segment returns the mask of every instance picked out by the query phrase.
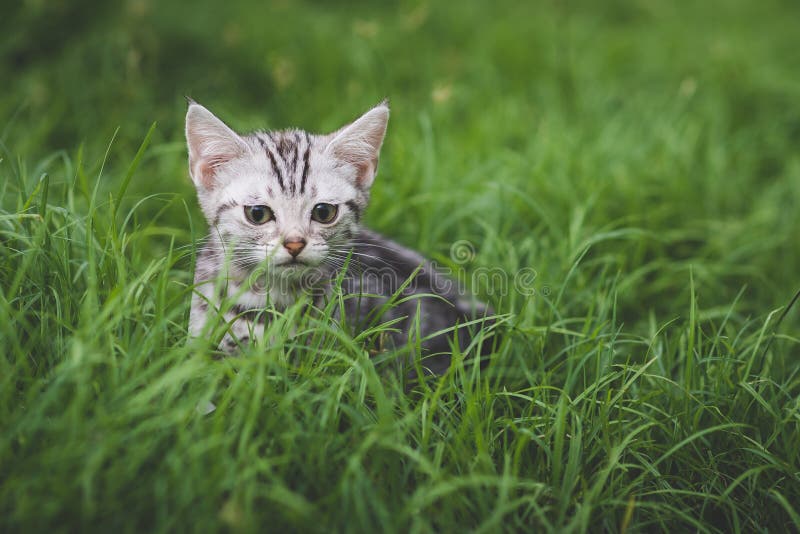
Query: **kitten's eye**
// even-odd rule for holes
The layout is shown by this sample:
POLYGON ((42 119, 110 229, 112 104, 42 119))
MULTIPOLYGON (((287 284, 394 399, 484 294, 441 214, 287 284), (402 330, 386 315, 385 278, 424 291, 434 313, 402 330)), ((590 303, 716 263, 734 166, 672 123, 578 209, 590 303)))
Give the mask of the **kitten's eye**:
POLYGON ((325 203, 316 204, 312 210, 311 219, 324 224, 332 222, 336 217, 338 210, 336 205, 325 203))
POLYGON ((244 206, 244 212, 247 220, 253 224, 260 225, 274 219, 273 211, 268 206, 262 205, 256 205, 254 206, 244 206))

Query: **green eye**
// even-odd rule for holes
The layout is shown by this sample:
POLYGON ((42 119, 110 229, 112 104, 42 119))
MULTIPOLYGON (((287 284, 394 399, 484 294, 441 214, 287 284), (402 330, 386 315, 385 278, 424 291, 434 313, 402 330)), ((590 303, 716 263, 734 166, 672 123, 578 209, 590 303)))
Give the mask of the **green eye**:
POLYGON ((256 205, 254 206, 244 206, 244 212, 247 220, 253 224, 260 225, 274 219, 273 211, 268 206, 262 205, 256 205))
POLYGON ((312 220, 325 224, 332 222, 336 217, 338 210, 336 205, 325 203, 319 203, 313 207, 311 216, 312 220))

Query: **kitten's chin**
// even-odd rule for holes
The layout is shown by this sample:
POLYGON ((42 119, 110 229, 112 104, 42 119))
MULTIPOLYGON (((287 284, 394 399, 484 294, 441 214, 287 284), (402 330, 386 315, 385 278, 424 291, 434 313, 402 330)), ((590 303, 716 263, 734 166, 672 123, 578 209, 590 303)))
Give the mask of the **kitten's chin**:
POLYGON ((314 277, 318 275, 319 271, 318 266, 304 261, 287 261, 279 264, 273 264, 270 269, 270 274, 275 278, 293 282, 304 281, 310 277, 314 277))
POLYGON ((302 270, 312 268, 317 266, 317 263, 304 260, 285 260, 285 261, 274 263, 272 263, 271 268, 278 271, 283 270, 291 271, 298 270, 302 270))

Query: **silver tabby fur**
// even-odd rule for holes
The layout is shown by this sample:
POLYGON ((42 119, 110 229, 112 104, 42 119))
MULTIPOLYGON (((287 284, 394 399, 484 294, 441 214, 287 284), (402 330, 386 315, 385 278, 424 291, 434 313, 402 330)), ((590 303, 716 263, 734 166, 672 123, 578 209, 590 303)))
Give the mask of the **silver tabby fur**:
POLYGON ((404 292, 420 295, 388 308, 379 320, 399 319, 387 342, 399 348, 407 343, 418 312, 423 364, 428 373, 442 374, 449 366, 454 341, 465 351, 472 339, 471 328, 460 326, 453 332, 431 336, 435 333, 491 314, 487 307, 471 297, 457 294, 455 286, 442 276, 422 256, 358 225, 368 202, 389 117, 388 104, 381 103, 350 124, 328 135, 317 135, 298 130, 290 130, 239 135, 201 105, 191 102, 185 119, 190 172, 204 214, 210 226, 210 233, 198 254, 189 329, 193 336, 208 335, 206 327, 210 317, 221 314, 231 326, 219 345, 224 352, 235 352, 238 346, 263 333, 268 309, 284 310, 311 289, 312 301, 319 306, 331 295, 331 280, 344 273, 341 285, 347 322, 361 328, 413 274, 412 282, 404 292), (245 206, 269 206, 275 218, 263 224, 252 224, 245 215, 245 206), (335 219, 326 225, 311 218, 312 209, 321 202, 337 207, 335 219), (285 243, 302 241, 305 245, 295 257, 285 243), (226 299, 234 305, 221 306, 226 299))

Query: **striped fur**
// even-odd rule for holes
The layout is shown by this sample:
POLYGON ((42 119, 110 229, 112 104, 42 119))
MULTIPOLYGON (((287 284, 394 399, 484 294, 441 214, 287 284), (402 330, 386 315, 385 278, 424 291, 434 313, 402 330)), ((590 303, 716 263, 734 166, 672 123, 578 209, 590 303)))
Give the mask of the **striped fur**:
MULTIPOLYGON (((238 135, 206 109, 192 101, 187 112, 186 125, 190 173, 196 187, 200 204, 211 230, 198 255, 189 329, 193 336, 206 336, 220 318, 230 325, 218 348, 228 353, 236 352, 243 343, 261 334, 272 313, 288 307, 309 290, 319 300, 331 292, 330 282, 348 265, 343 288, 352 298, 345 299, 347 320, 359 325, 380 306, 421 266, 408 290, 425 296, 388 309, 384 316, 399 319, 403 328, 391 340, 397 345, 405 344, 415 313, 422 313, 421 331, 424 336, 489 313, 486 307, 468 296, 459 295, 423 257, 359 226, 377 170, 378 159, 389 116, 388 104, 383 102, 352 123, 331 134, 317 135, 294 129, 238 135), (334 205, 338 213, 330 223, 322 223, 311 217, 315 206, 321 203, 334 205), (247 219, 245 206, 268 206, 272 217, 258 225, 247 219), (304 244, 299 252, 284 244, 304 244)), ((426 359, 426 366, 438 374, 449 366, 450 343, 456 341, 464 348, 471 342, 468 330, 460 328, 457 335, 436 335, 421 343, 425 352, 436 355, 426 359)))

